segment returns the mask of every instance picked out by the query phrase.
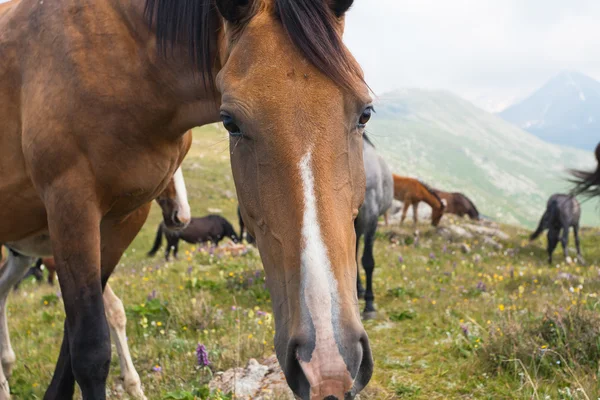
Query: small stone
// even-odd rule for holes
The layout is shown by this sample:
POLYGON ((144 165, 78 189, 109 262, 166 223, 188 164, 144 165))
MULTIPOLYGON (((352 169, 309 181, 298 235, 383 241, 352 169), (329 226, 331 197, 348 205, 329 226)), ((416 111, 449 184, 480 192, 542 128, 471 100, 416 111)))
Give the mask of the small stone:
POLYGON ((471 251, 471 249, 469 245, 465 243, 462 243, 461 246, 461 251, 465 254, 469 254, 471 251))

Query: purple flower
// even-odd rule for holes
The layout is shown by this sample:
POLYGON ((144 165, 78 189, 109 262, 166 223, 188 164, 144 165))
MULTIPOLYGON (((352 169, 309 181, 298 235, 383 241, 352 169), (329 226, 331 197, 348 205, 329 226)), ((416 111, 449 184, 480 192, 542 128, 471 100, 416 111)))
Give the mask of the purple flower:
POLYGON ((197 361, 198 365, 202 367, 206 367, 210 365, 210 362, 208 358, 208 353, 206 347, 202 344, 198 344, 197 348, 196 349, 197 361))
POLYGON ((432 260, 434 260, 436 257, 434 253, 432 251, 429 255, 429 258, 432 260))
POLYGON ((258 310, 260 311, 258 311, 255 313, 259 316, 263 316, 266 315, 266 312, 262 311, 258 310))
POLYGON ((447 252, 447 245, 444 245, 442 249, 442 252, 445 253, 447 252))
POLYGON ((152 369, 153 372, 157 372, 158 373, 162 372, 162 367, 158 366, 160 365, 155 365, 152 369))
POLYGON ((400 256, 402 255, 398 256, 398 261, 400 264, 404 263, 404 260, 402 256, 400 256))
POLYGON ((236 306, 232 306, 231 309, 232 311, 236 311, 237 309, 237 307, 236 306))
POLYGON ((468 339, 469 337, 469 330, 467 326, 463 324, 460 325, 463 335, 468 339))
POLYGON ((481 281, 479 281, 476 287, 476 289, 482 292, 486 292, 486 285, 481 281))
POLYGON ((191 266, 189 266, 187 270, 187 274, 190 275, 192 274, 193 267, 191 266))
POLYGON ((154 290, 147 296, 147 300, 150 301, 156 298, 157 296, 156 290, 154 290))

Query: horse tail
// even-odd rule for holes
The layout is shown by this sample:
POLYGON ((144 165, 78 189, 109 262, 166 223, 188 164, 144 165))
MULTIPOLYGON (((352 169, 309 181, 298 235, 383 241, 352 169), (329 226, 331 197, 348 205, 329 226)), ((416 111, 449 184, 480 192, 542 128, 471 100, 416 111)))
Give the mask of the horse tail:
POLYGON ((549 228, 550 222, 552 218, 558 210, 558 205, 555 199, 550 203, 544 213, 535 232, 531 233, 530 240, 532 241, 538 238, 545 230, 549 228))
POLYGON ((155 240, 152 249, 146 254, 150 257, 154 257, 157 252, 160 248, 162 244, 163 234, 163 225, 161 222, 158 227, 155 240))
POLYGON ((240 228, 240 233, 239 235, 240 241, 242 240, 244 235, 245 225, 241 215, 241 211, 238 205, 237 214, 238 212, 238 217, 240 228))

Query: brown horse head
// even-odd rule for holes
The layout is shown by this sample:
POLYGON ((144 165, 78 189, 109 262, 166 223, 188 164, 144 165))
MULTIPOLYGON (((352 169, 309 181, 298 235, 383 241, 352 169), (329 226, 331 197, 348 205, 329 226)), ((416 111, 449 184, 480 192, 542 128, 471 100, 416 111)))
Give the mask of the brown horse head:
POLYGON ((188 225, 191 219, 191 213, 188 201, 185 183, 181 167, 179 167, 169 182, 166 188, 156 199, 162 210, 164 224, 168 229, 175 230, 182 230, 188 225))
POLYGON ((371 101, 358 66, 342 43, 343 15, 353 1, 331 0, 221 0, 216 3, 226 21, 221 56, 222 68, 216 79, 217 89, 222 94, 221 118, 230 135, 231 162, 242 214, 250 232, 256 239, 267 274, 267 284, 272 296, 276 327, 275 345, 278 358, 291 388, 302 399, 344 398, 352 397, 365 386, 372 374, 372 360, 367 336, 361 323, 357 305, 354 219, 363 200, 365 188, 362 154, 362 133, 371 113, 371 101))

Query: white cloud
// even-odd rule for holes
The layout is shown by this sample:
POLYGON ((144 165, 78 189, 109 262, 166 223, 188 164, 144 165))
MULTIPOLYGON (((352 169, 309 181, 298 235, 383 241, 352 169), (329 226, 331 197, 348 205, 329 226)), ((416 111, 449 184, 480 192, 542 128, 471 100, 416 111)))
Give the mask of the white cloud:
POLYGON ((369 82, 378 94, 403 86, 449 89, 486 107, 508 102, 526 95, 562 69, 577 70, 600 79, 600 55, 594 50, 600 47, 600 2, 593 0, 464 0, 355 0, 354 8, 348 14, 345 38, 346 42, 365 70, 369 82))

